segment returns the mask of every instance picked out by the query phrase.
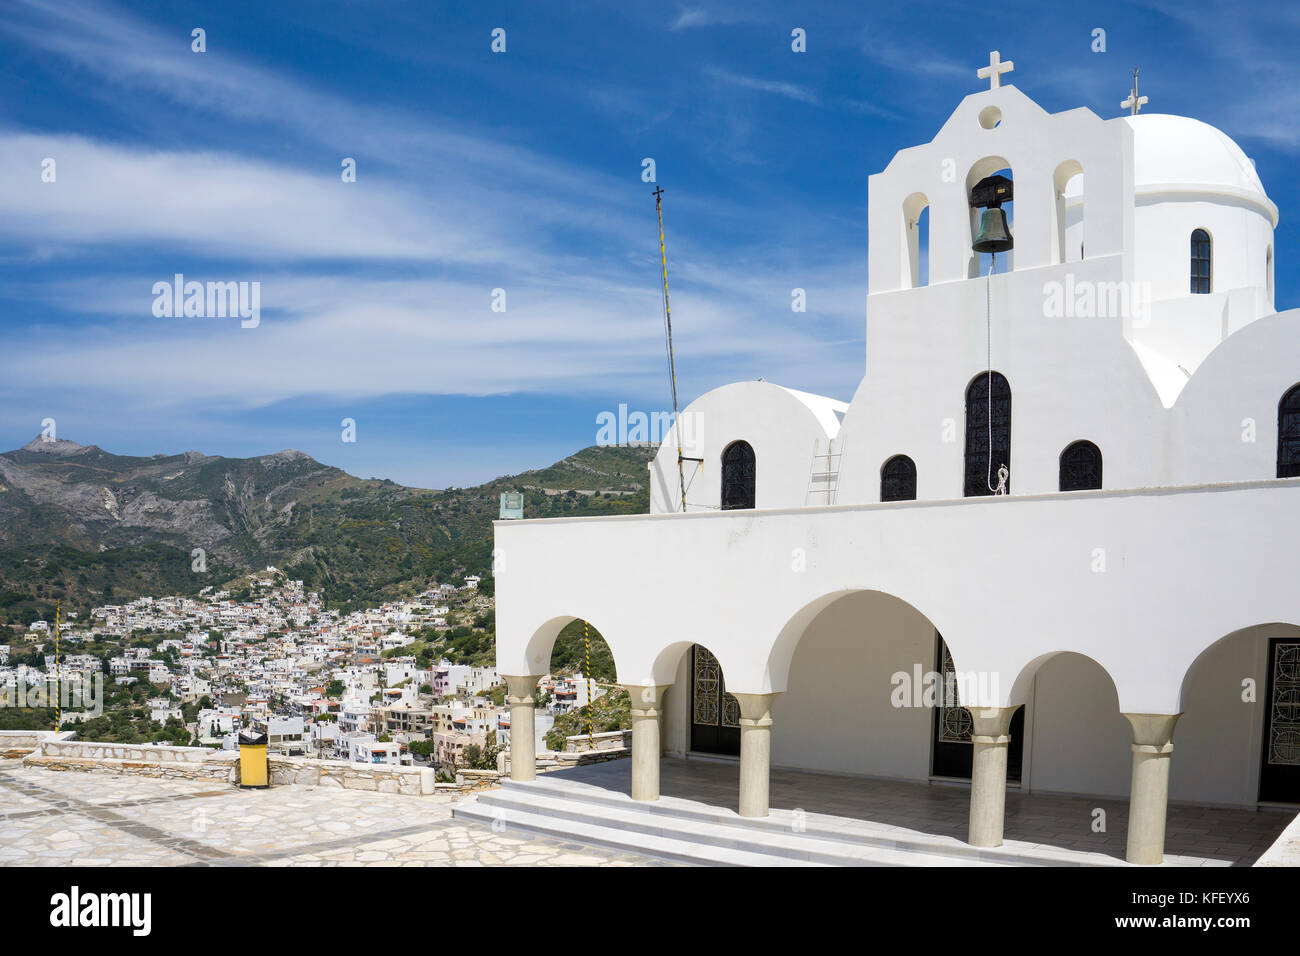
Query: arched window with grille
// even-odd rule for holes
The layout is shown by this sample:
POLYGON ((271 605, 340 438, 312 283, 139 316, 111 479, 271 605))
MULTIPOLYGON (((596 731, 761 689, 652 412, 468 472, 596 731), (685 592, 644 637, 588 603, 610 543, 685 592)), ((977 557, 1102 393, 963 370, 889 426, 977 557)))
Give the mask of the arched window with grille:
POLYGON ((725 510, 744 509, 752 509, 756 507, 756 464, 754 451, 746 441, 735 441, 723 451, 722 461, 721 509, 725 510))
POLYGON ((1278 437, 1277 478, 1300 476, 1300 383, 1287 391, 1279 403, 1278 412, 1278 437))
POLYGON ((1197 227, 1191 234, 1190 291, 1194 294, 1207 294, 1211 292, 1212 267, 1212 244, 1210 236, 1206 230, 1197 227))
POLYGON ((991 495, 998 486, 1000 466, 1008 469, 1006 492, 1010 492, 1011 438, 1011 390, 1006 377, 996 372, 979 374, 969 385, 966 394, 965 467, 964 495, 969 496, 991 495), (990 468, 990 436, 992 451, 992 463, 990 468))
POLYGON ((917 474, 915 464, 911 458, 905 455, 895 455, 887 460, 881 468, 881 481, 880 498, 881 502, 907 500, 915 500, 917 496, 917 474))
POLYGON ((1064 491, 1094 490, 1102 488, 1102 455, 1100 450, 1092 441, 1080 440, 1072 443, 1064 449, 1060 456, 1059 467, 1059 491, 1064 491))

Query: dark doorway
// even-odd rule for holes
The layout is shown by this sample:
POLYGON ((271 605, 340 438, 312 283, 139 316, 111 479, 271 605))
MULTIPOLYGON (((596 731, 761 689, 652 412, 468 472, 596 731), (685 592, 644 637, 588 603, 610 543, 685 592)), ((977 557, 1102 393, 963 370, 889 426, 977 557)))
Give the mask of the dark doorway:
POLYGON ((1264 732, 1264 751, 1261 767, 1259 800, 1269 802, 1300 803, 1300 638, 1274 638, 1269 641, 1268 655, 1269 659, 1264 732))
POLYGON ((740 755, 739 705, 735 697, 727 693, 720 664, 714 655, 701 645, 694 645, 692 649, 691 750, 704 753, 740 755))
MULTIPOLYGON (((955 672, 950 652, 942 637, 936 634, 936 671, 942 678, 940 699, 935 707, 933 729, 932 776, 970 779, 973 765, 972 719, 967 708, 961 706, 956 694, 953 679, 955 672), (943 693, 942 688, 954 687, 952 694, 943 693)), ((1007 782, 1020 782, 1022 775, 1024 724, 1024 708, 1022 704, 1015 712, 1010 723, 1007 762, 1007 782)))

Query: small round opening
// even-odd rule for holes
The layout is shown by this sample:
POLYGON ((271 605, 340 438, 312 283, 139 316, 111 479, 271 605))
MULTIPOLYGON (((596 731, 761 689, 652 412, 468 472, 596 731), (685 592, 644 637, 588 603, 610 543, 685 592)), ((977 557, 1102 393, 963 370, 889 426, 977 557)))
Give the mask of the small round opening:
POLYGON ((979 113, 979 121, 981 126, 986 129, 992 129, 998 126, 1002 119, 1002 112, 995 106, 988 106, 979 113))

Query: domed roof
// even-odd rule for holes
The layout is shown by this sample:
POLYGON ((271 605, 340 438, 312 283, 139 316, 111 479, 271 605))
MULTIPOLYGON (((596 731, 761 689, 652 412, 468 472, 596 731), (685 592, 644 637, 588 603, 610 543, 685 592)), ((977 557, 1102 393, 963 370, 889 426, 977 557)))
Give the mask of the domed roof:
POLYGON ((1217 191, 1254 194, 1267 199, 1266 193, 1252 162, 1232 139, 1213 126, 1192 118, 1167 114, 1141 114, 1121 117, 1134 131, 1135 187, 1138 194, 1160 187, 1181 186, 1202 186, 1217 191))

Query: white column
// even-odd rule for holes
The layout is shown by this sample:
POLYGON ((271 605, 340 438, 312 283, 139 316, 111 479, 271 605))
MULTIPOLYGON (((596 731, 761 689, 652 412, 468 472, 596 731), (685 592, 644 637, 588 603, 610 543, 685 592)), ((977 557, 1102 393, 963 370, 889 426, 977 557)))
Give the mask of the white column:
POLYGON ((1010 740, 1008 728, 1017 707, 995 708, 971 707, 970 711, 974 724, 972 737, 973 751, 968 832, 968 844, 978 847, 996 847, 1003 843, 1007 759, 1007 750, 1010 740))
POLYGON ((629 694, 631 705, 632 737, 632 762, 631 796, 634 801, 654 801, 660 798, 660 720, 663 696, 669 685, 623 685, 629 694))
POLYGON ((1173 748, 1172 737, 1175 725, 1180 715, 1124 713, 1133 728, 1132 756, 1133 761, 1127 838, 1126 859, 1133 864, 1156 865, 1163 861, 1170 765, 1173 748))
POLYGON ((751 694, 735 693, 741 712, 740 725, 741 733, 739 813, 743 817, 766 817, 769 812, 769 785, 772 717, 769 710, 777 694, 751 694))
POLYGON ((541 675, 503 676, 506 680, 508 692, 506 699, 510 707, 511 732, 510 740, 511 780, 522 782, 536 780, 535 693, 541 675))

